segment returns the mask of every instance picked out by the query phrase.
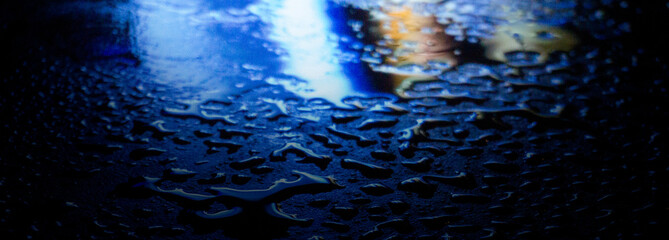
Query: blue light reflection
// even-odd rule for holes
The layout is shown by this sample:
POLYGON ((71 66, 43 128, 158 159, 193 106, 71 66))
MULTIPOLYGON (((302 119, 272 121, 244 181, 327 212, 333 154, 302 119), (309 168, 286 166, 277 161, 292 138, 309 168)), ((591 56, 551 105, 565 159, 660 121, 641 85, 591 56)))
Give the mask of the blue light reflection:
POLYGON ((271 58, 260 41, 252 36, 252 29, 256 27, 257 17, 230 7, 231 3, 212 3, 200 0, 187 1, 169 0, 135 0, 137 22, 134 28, 136 55, 140 56, 143 67, 149 71, 154 81, 178 88, 203 88, 208 90, 215 89, 223 93, 232 92, 240 81, 246 81, 244 69, 245 64, 272 66, 277 62, 271 58))
POLYGON ((246 6, 242 3, 163 0, 135 0, 136 18, 134 29, 135 41, 135 53, 156 82, 178 88, 201 89, 226 94, 235 92, 239 85, 256 85, 247 83, 261 79, 271 84, 280 85, 289 91, 306 99, 324 99, 340 107, 350 108, 341 101, 350 96, 365 96, 377 91, 370 80, 372 75, 368 65, 360 60, 360 52, 348 48, 356 40, 346 24, 348 20, 345 8, 330 1, 312 0, 288 0, 278 1, 262 0, 246 6))
POLYGON ((329 2, 317 0, 295 0, 273 1, 266 0, 250 7, 250 11, 261 17, 265 23, 271 25, 271 30, 267 36, 269 40, 278 44, 278 49, 277 53, 283 63, 280 73, 296 77, 298 81, 279 81, 271 79, 304 98, 319 98, 327 100, 341 107, 346 107, 341 102, 345 97, 354 96, 363 96, 369 90, 367 80, 366 64, 359 62, 359 52, 347 50, 344 43, 351 40, 346 36, 341 37, 338 31, 347 30, 345 23, 347 21, 341 13, 342 7, 333 9, 329 2), (303 80, 305 84, 300 84, 299 80, 303 80))

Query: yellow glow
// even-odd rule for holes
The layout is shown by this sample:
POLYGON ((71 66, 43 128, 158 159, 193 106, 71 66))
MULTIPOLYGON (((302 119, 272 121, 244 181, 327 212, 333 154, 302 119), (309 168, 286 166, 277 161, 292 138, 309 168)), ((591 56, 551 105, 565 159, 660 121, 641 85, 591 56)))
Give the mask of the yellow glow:
POLYGON ((502 62, 509 62, 505 54, 516 51, 531 52, 535 52, 539 54, 537 64, 545 63, 548 59, 550 54, 554 52, 562 51, 566 52, 571 50, 577 45, 579 41, 576 35, 562 28, 534 23, 516 23, 508 25, 499 26, 495 34, 492 38, 481 41, 486 49, 486 57, 490 59, 502 62), (541 35, 548 35, 551 37, 545 37, 541 35))

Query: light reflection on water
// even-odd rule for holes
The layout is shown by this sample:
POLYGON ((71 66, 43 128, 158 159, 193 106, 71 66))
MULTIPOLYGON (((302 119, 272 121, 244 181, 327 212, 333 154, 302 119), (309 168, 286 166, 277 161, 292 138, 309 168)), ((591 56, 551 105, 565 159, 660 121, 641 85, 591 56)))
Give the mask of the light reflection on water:
MULTIPOLYGON (((466 3, 460 8, 452 1, 438 6, 450 11, 440 15, 417 13, 407 5, 393 5, 393 7, 369 9, 366 16, 350 16, 351 8, 328 1, 310 0, 293 0, 222 3, 212 3, 200 0, 188 1, 164 0, 135 0, 136 18, 134 29, 135 53, 140 56, 142 66, 149 70, 156 82, 178 87, 195 87, 218 91, 223 95, 235 92, 242 83, 263 80, 271 84, 280 85, 289 91, 307 99, 322 98, 343 108, 342 99, 352 96, 364 96, 402 92, 398 89, 405 80, 419 78, 432 79, 464 63, 462 57, 468 50, 463 43, 480 45, 487 53, 469 59, 487 59, 515 66, 530 66, 545 63, 553 51, 568 51, 576 45, 575 37, 564 29, 539 23, 523 24, 518 16, 528 15, 519 10, 500 10, 478 32, 463 22, 468 18, 456 14, 462 10, 474 16, 477 9, 466 3), (538 53, 539 57, 517 61, 518 52, 538 53), (454 29, 469 30, 469 36, 454 29), (350 24, 353 19, 358 24, 350 24)), ((560 6, 562 12, 570 6, 560 6)))
POLYGON ((169 84, 182 84, 186 82, 190 84, 204 83, 220 74, 224 71, 217 71, 216 65, 224 63, 227 49, 222 48, 226 40, 211 33, 212 29, 208 29, 204 26, 196 26, 189 23, 189 18, 197 13, 202 2, 197 0, 193 1, 171 1, 137 0, 137 6, 136 47, 143 61, 144 67, 151 69, 157 82, 169 84))
POLYGON ((232 92, 240 79, 244 79, 244 65, 254 64, 270 65, 265 63, 269 60, 264 49, 252 36, 251 28, 255 17, 242 15, 233 16, 234 11, 227 6, 221 6, 213 5, 207 1, 196 0, 190 1, 162 0, 136 0, 135 50, 136 54, 140 56, 143 67, 149 70, 153 81, 179 88, 184 87, 216 89, 222 92, 232 92))
MULTIPOLYGON (((494 20, 481 22, 479 26, 470 26, 465 22, 466 18, 455 13, 461 12, 470 17, 470 21, 485 19, 487 8, 477 9, 474 4, 480 5, 485 2, 484 6, 501 4, 501 1, 480 1, 457 5, 458 1, 452 1, 436 7, 449 10, 438 14, 433 11, 428 11, 426 5, 415 4, 435 1, 414 1, 413 4, 396 5, 385 8, 370 8, 375 20, 371 22, 377 27, 371 32, 381 38, 378 42, 392 50, 380 63, 371 65, 375 71, 390 73, 389 79, 395 89, 394 93, 403 97, 404 88, 411 86, 411 82, 437 80, 442 74, 455 70, 458 66, 471 63, 504 64, 514 68, 529 67, 537 67, 547 63, 551 54, 561 52, 568 52, 576 46, 578 39, 573 33, 559 26, 561 21, 545 16, 539 16, 544 11, 560 10, 568 12, 570 5, 566 4, 555 5, 556 9, 533 9, 532 5, 501 5, 494 15, 486 16, 494 20)), ((570 14, 563 14, 563 19, 570 14)))
MULTIPOLYGON (((338 42, 338 36, 332 32, 333 28, 332 18, 327 15, 328 2, 312 0, 261 1, 242 8, 232 8, 225 3, 212 4, 202 1, 136 0, 135 39, 134 53, 140 56, 143 67, 149 70, 154 81, 176 87, 214 89, 222 94, 234 93, 239 82, 263 79, 272 84, 277 84, 304 98, 322 98, 343 107, 341 100, 348 96, 363 95, 361 85, 346 74, 354 71, 359 60, 355 53, 342 51, 338 42), (349 65, 345 70, 342 61, 349 65)), ((340 22, 346 19, 333 19, 340 22)))
POLYGON ((338 45, 338 37, 331 32, 333 27, 332 21, 327 15, 327 3, 319 0, 287 0, 283 1, 263 1, 249 8, 254 13, 259 16, 267 23, 271 25, 271 29, 268 35, 268 39, 278 44, 279 49, 279 56, 283 63, 281 71, 284 74, 297 77, 299 80, 285 81, 271 78, 272 81, 306 98, 322 98, 338 105, 343 98, 357 94, 351 81, 344 72, 339 62, 343 53, 338 45), (300 80, 304 80, 306 84, 300 84, 300 80))

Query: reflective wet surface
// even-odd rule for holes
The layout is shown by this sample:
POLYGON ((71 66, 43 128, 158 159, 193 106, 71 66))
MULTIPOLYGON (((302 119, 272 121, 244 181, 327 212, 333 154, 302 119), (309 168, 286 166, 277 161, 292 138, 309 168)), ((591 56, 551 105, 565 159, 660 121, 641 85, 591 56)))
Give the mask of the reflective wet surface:
POLYGON ((29 3, 3 3, 0 30, 6 63, 2 65, 0 184, 0 229, 6 239, 165 239, 654 239, 665 234, 669 219, 667 144, 666 47, 667 37, 662 35, 669 4, 604 0, 568 1, 558 0, 522 1, 494 0, 396 1, 301 0, 213 1, 129 0, 125 1, 37 1, 29 3))

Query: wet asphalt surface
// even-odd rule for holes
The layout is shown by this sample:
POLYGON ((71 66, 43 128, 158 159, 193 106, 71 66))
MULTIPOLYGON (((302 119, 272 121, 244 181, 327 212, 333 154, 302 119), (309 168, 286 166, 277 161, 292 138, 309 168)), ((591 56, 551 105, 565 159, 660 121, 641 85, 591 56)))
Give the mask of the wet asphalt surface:
POLYGON ((239 2, 109 1, 37 1, 30 3, 2 3, 1 30, 4 63, 1 67, 0 117, 0 229, 3 239, 510 239, 663 239, 669 224, 667 96, 666 37, 662 35, 669 6, 665 3, 638 3, 614 1, 540 1, 524 9, 540 27, 536 39, 523 34, 536 25, 508 25, 512 35, 495 35, 509 19, 486 11, 486 6, 516 6, 502 1, 474 1, 474 7, 461 5, 464 1, 446 1, 424 8, 437 18, 420 18, 398 9, 325 1, 239 2))

